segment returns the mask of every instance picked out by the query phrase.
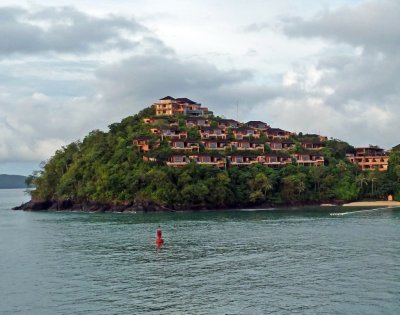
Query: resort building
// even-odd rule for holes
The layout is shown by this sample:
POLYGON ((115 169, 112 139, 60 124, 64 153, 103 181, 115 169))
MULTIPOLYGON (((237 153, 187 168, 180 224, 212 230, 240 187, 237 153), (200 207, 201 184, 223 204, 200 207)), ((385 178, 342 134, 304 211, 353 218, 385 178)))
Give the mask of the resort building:
POLYGON ((301 141, 301 145, 304 149, 311 150, 319 150, 325 147, 327 145, 323 142, 319 141, 309 141, 303 140, 301 141))
POLYGON ((201 142, 206 150, 224 150, 229 149, 231 148, 231 144, 230 141, 225 140, 221 139, 204 139, 206 140, 202 140, 201 142))
MULTIPOLYGON (((133 145, 138 148, 140 152, 146 153, 160 146, 160 140, 168 139, 170 147, 175 152, 168 157, 167 165, 177 167, 186 165, 191 162, 203 165, 209 165, 221 168, 229 166, 242 166, 259 164, 270 167, 277 167, 292 164, 304 166, 322 166, 326 163, 324 157, 320 150, 326 146, 327 137, 316 134, 300 134, 292 139, 293 133, 279 128, 272 128, 267 123, 260 121, 250 121, 244 124, 232 119, 222 119, 210 117, 211 112, 200 104, 187 98, 175 98, 167 96, 154 103, 156 116, 143 119, 144 123, 150 125, 145 129, 149 131, 151 136, 137 137, 133 140, 133 145), (181 126, 182 122, 178 115, 185 116, 185 126, 181 126), (265 153, 266 144, 270 147, 270 152, 265 153), (303 152, 289 155, 288 150, 295 152, 303 152), (231 156, 224 157, 223 151, 231 156), (196 130, 188 130, 196 126, 196 130), (194 131, 198 130, 198 134, 194 135, 194 131), (268 141, 260 141, 266 137, 268 141), (194 139, 188 139, 193 134, 194 139)), ((388 155, 382 147, 357 147, 355 153, 347 154, 348 160, 359 166, 363 171, 372 170, 386 171, 388 167, 388 155)), ((147 161, 157 161, 152 157, 148 157, 144 154, 143 159, 147 161)), ((392 149, 399 149, 400 145, 392 149)))
POLYGON ((237 128, 241 125, 240 124, 238 121, 231 119, 222 119, 218 121, 218 127, 223 129, 230 128, 237 128))
POLYGON ((153 157, 150 157, 143 155, 142 159, 144 160, 142 161, 149 162, 157 162, 157 158, 153 157))
MULTIPOLYGON (((143 137, 138 137, 134 139, 133 140, 133 145, 137 147, 138 148, 140 152, 149 152, 153 147, 151 144, 153 140, 153 138, 148 136, 141 136, 143 137)), ((158 147, 159 145, 159 140, 155 141, 154 147, 158 147)))
POLYGON ((294 148, 295 144, 295 142, 287 140, 281 140, 275 139, 277 140, 273 140, 267 141, 267 143, 271 149, 273 151, 277 151, 288 150, 294 148))
POLYGON ((181 115, 199 117, 205 117, 212 114, 207 107, 202 107, 200 103, 195 102, 187 98, 174 98, 170 96, 167 96, 154 103, 155 110, 156 112, 156 116, 174 116, 181 115))
POLYGON ((209 120, 203 117, 191 117, 186 119, 186 126, 189 127, 201 126, 206 126, 206 127, 210 126, 210 124, 209 120))
POLYGON ((150 133, 158 135, 160 135, 161 131, 160 129, 156 128, 151 128, 150 131, 150 133))
POLYGON ((246 127, 247 126, 254 129, 262 131, 265 131, 271 127, 266 123, 261 121, 250 121, 246 123, 246 127))
POLYGON ((309 139, 317 139, 321 142, 326 142, 328 139, 328 137, 316 134, 302 134, 302 137, 309 139))
POLYGON ((290 157, 281 155, 269 154, 265 154, 267 155, 258 156, 257 159, 258 163, 259 163, 266 166, 273 167, 277 167, 287 165, 292 163, 292 161, 290 157))
POLYGON ((155 120, 153 119, 155 118, 144 118, 143 120, 145 124, 153 124, 155 120))
POLYGON ((356 156, 382 156, 386 155, 385 150, 381 148, 377 147, 357 147, 356 150, 356 156))
POLYGON ((260 133, 257 129, 253 129, 249 127, 240 127, 232 130, 234 135, 235 139, 240 140, 244 139, 245 138, 253 138, 257 139, 260 138, 260 133))
POLYGON ((180 130, 179 128, 175 127, 171 127, 167 128, 161 129, 161 136, 162 140, 167 139, 186 139, 187 137, 187 131, 185 130, 180 130))
POLYGON ((233 166, 248 166, 259 163, 256 156, 244 155, 232 155, 227 157, 230 165, 233 166))
POLYGON ((273 139, 289 139, 289 138, 292 134, 291 132, 283 130, 279 128, 268 128, 265 132, 265 134, 268 138, 273 139))
POLYGON ((186 165, 190 163, 190 159, 184 155, 173 154, 175 155, 171 155, 168 157, 167 166, 177 167, 181 167, 186 165))
POLYGON ((195 151, 199 152, 199 145, 198 141, 194 140, 186 139, 173 139, 170 141, 171 147, 173 150, 190 151, 190 152, 195 151))
POLYGON ((221 168, 227 167, 226 166, 226 161, 225 157, 217 154, 201 154, 197 155, 193 155, 189 156, 190 160, 193 161, 198 164, 203 165, 215 166, 221 168))
POLYGON ((347 154, 347 159, 354 164, 359 166, 362 171, 376 170, 381 171, 386 171, 388 168, 388 163, 389 157, 383 149, 378 147, 358 147, 355 154, 347 154))
POLYGON ((227 136, 227 134, 225 130, 215 127, 201 127, 200 130, 200 135, 202 140, 205 139, 219 139, 226 140, 227 136))
POLYGON ((145 124, 156 125, 167 125, 176 124, 176 122, 175 120, 170 118, 171 117, 165 117, 159 116, 161 117, 156 117, 144 118, 143 120, 145 124))
POLYGON ((296 160, 296 164, 298 165, 307 166, 323 166, 324 164, 324 156, 320 154, 306 153, 297 153, 292 155, 292 157, 296 160))
POLYGON ((265 147, 263 142, 254 140, 234 140, 236 141, 232 141, 231 144, 232 148, 236 148, 238 150, 243 150, 260 151, 264 152, 265 151, 265 147))

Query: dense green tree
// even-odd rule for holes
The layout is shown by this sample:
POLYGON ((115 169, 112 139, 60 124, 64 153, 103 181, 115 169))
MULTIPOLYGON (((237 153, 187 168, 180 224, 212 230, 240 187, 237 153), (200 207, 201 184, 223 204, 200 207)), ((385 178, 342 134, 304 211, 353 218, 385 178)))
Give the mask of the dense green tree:
MULTIPOLYGON (((388 172, 363 172, 356 166, 348 162, 345 155, 355 149, 345 142, 337 140, 328 140, 323 151, 327 165, 319 167, 305 167, 291 164, 276 170, 259 164, 246 167, 229 166, 223 169, 191 163, 183 168, 171 168, 164 165, 172 151, 167 140, 159 141, 158 137, 150 133, 150 128, 167 126, 171 123, 177 123, 189 132, 189 137, 199 139, 198 127, 186 128, 185 117, 158 119, 152 124, 145 124, 143 118, 154 116, 154 109, 148 108, 136 115, 127 117, 118 123, 110 124, 108 132, 97 130, 92 131, 80 142, 74 142, 58 150, 49 160, 42 164, 42 169, 28 177, 28 183, 36 188, 31 192, 34 199, 48 200, 57 199, 70 199, 78 201, 94 201, 111 203, 140 202, 154 202, 169 208, 208 207, 235 207, 268 204, 318 202, 336 199, 351 200, 366 198, 386 198, 389 193, 400 199, 400 150, 393 150, 390 155, 388 172), (143 154, 132 143, 132 139, 141 136, 150 136, 153 149, 144 155, 151 161, 143 162, 143 154)), ((297 144, 295 151, 303 151, 299 141, 313 135, 299 135, 292 138, 297 144)), ((210 117, 211 125, 216 126, 218 118, 210 117)), ((245 154, 261 154, 261 152, 241 152, 245 154)), ((227 155, 232 153, 228 150, 219 154, 227 155)), ((229 138, 233 137, 232 130, 229 130, 229 138)))
POLYGON ((306 197, 306 196, 302 194, 306 189, 306 175, 303 173, 296 173, 298 174, 289 175, 283 178, 282 181, 283 186, 281 191, 282 197, 283 200, 288 202, 305 201, 306 197))
POLYGON ((255 178, 250 180, 249 182, 250 194, 249 196, 250 202, 255 203, 262 202, 266 200, 267 194, 269 191, 273 189, 273 185, 271 181, 267 176, 267 175, 261 172, 256 174, 255 178))
POLYGON ((347 201, 356 200, 359 194, 360 190, 360 189, 355 182, 350 176, 344 176, 336 183, 335 188, 336 198, 347 201))

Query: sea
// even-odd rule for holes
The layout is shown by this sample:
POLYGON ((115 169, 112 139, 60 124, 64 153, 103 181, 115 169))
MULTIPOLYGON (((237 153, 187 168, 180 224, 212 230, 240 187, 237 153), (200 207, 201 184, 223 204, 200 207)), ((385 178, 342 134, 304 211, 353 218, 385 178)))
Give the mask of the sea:
POLYGON ((30 198, 21 190, 0 190, 0 314, 259 314, 400 314, 400 209, 388 209, 351 213, 340 216, 330 216, 331 212, 345 212, 338 208, 317 208, 253 210, 159 213, 130 213, 27 212, 10 210, 30 198), (155 234, 159 223, 166 243, 161 247, 155 246, 155 234))

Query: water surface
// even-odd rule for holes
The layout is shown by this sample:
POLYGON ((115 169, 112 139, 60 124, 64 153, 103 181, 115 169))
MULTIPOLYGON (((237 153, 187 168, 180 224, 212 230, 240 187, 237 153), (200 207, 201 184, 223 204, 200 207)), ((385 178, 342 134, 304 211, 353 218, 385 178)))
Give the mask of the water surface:
POLYGON ((400 210, 394 209, 335 217, 329 215, 332 209, 311 209, 288 211, 239 211, 144 214, 106 214, 31 212, 13 211, 9 209, 27 199, 22 190, 0 190, 0 314, 271 314, 400 314, 400 210), (158 251, 154 244, 156 226, 161 223, 166 244, 158 251))

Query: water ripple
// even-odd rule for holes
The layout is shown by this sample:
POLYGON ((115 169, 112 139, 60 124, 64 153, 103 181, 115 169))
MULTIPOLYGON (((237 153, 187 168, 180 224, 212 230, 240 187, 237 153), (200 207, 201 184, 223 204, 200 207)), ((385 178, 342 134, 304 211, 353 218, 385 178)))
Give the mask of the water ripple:
POLYGON ((159 214, 130 214, 34 213, 8 211, 12 199, 9 195, 5 202, 0 203, 0 272, 0 314, 314 314, 400 314, 400 259, 399 226, 400 212, 393 211, 341 217, 330 217, 329 213, 321 211, 286 211, 216 212, 159 214), (166 244, 160 250, 154 246, 155 228, 158 223, 162 225, 166 244))

